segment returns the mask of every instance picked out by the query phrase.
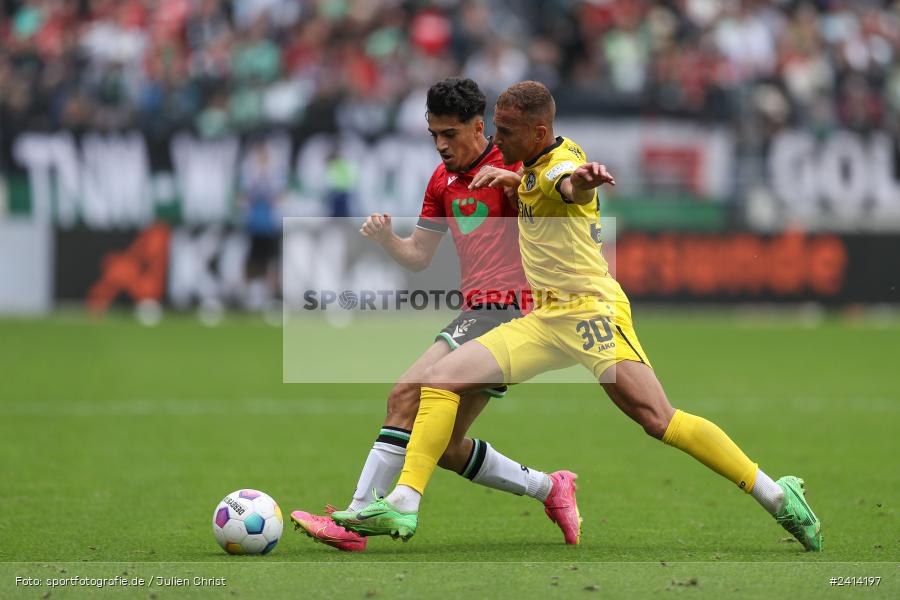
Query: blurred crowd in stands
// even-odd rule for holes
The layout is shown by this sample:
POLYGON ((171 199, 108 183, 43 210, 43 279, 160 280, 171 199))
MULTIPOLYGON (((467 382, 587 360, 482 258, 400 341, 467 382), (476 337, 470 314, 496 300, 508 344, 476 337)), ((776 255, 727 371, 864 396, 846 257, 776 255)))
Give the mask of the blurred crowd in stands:
POLYGON ((456 73, 472 77, 493 97, 510 83, 527 78, 542 80, 555 91, 561 112, 596 114, 684 115, 733 122, 737 128, 758 131, 790 124, 820 131, 841 127, 864 131, 878 128, 900 133, 900 0, 435 0, 0 0, 0 126, 7 129, 102 128, 141 127, 161 134, 189 126, 203 135, 252 131, 275 123, 307 130, 347 126, 371 135, 392 127, 422 131, 424 89, 434 81, 456 73))

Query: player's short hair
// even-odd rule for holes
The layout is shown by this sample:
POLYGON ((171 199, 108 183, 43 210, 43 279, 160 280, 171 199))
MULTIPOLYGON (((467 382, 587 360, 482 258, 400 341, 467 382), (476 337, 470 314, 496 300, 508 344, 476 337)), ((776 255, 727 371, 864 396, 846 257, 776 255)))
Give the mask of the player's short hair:
POLYGON ((486 106, 485 96, 475 81, 469 78, 464 79, 452 77, 434 84, 428 91, 426 104, 428 113, 437 116, 454 116, 461 122, 467 122, 474 117, 484 115, 486 106))
POLYGON ((496 103, 497 108, 512 108, 520 111, 526 116, 546 119, 548 123, 553 121, 556 110, 554 98, 548 88, 540 82, 528 80, 513 84, 501 93, 496 103))

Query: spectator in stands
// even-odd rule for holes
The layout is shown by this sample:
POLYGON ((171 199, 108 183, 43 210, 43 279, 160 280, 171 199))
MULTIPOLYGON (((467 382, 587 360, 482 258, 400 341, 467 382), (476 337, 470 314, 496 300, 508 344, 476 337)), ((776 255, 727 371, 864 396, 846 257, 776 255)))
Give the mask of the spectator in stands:
POLYGON ((297 120, 306 128, 334 120, 369 135, 394 126, 397 108, 409 104, 427 80, 449 73, 471 74, 489 88, 500 89, 513 80, 534 76, 551 85, 562 103, 599 110, 652 111, 722 118, 738 124, 761 113, 753 109, 758 98, 782 96, 787 105, 787 123, 817 127, 829 122, 848 127, 897 129, 900 38, 900 1, 817 2, 796 0, 594 0, 588 1, 522 0, 512 12, 506 4, 475 0, 451 0, 428 6, 396 0, 80 0, 0 0, 0 95, 0 113, 7 126, 48 128, 73 125, 112 128, 142 126, 164 131, 202 121, 208 125, 225 115, 226 128, 244 131, 297 120))
POLYGON ((280 141, 263 139, 255 142, 250 146, 242 163, 239 183, 242 195, 242 222, 250 238, 250 247, 246 266, 247 288, 246 306, 251 310, 260 310, 269 308, 279 288, 279 267, 281 232, 281 215, 279 209, 281 198, 288 184, 288 165, 277 163, 268 145, 280 141))

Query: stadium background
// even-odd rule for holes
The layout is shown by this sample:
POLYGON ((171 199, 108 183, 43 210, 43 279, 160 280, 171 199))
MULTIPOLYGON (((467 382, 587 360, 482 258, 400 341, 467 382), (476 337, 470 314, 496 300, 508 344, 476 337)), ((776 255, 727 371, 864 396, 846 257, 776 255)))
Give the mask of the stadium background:
MULTIPOLYGON (((610 166, 621 184, 604 196, 604 215, 618 217, 620 276, 635 299, 692 300, 816 300, 827 304, 897 301, 880 258, 900 251, 900 149, 900 68, 895 61, 900 37, 896 2, 727 2, 696 0, 664 2, 321 2, 184 0, 59 2, 4 2, 0 66, 0 208, 6 244, 31 244, 29 253, 3 253, 7 283, 0 310, 48 311, 57 301, 81 300, 102 275, 99 263, 104 253, 124 249, 156 222, 176 241, 156 244, 174 268, 155 270, 159 278, 196 258, 198 239, 207 234, 215 256, 248 251, 239 241, 245 231, 263 228, 249 204, 279 216, 347 216, 379 211, 414 216, 435 161, 424 128, 424 89, 438 78, 458 73, 477 79, 492 99, 509 83, 534 77, 550 85, 558 100, 561 133, 578 137, 590 156, 610 166)), ((246 303, 239 268, 230 274, 210 270, 214 290, 176 280, 123 294, 173 300, 180 306, 212 299, 239 306, 246 303)))
MULTIPOLYGON (((900 394, 889 357, 897 355, 900 210, 900 2, 885 0, 456 1, 342 0, 2 0, 0 4, 0 356, 7 369, 3 391, 4 469, 21 491, 20 520, 0 520, 0 529, 30 542, 0 550, 2 560, 217 560, 205 530, 206 506, 234 487, 257 484, 283 502, 311 507, 345 497, 381 413, 385 385, 367 391, 281 385, 280 332, 259 318, 280 294, 276 269, 249 280, 250 237, 278 238, 280 217, 359 217, 375 210, 414 217, 436 158, 424 128, 424 90, 445 75, 471 76, 492 99, 511 82, 534 77, 550 86, 558 102, 558 133, 572 137, 615 174, 619 185, 602 193, 604 215, 617 217, 616 273, 635 303, 639 330, 673 396, 739 427, 761 457, 800 463, 819 486, 820 510, 836 514, 849 496, 857 509, 844 521, 834 517, 832 561, 896 560, 898 540, 888 537, 899 486, 895 469, 876 477, 865 470, 899 450, 892 434, 900 394), (75 525, 55 521, 51 541, 34 536, 34 526, 62 495, 89 513, 126 506, 156 510, 163 487, 189 509, 175 519, 196 531, 165 529, 178 549, 165 549, 153 527, 135 525, 124 515, 107 517, 118 526, 89 545, 75 525), (305 432, 306 446, 291 425, 295 419, 324 427, 341 413, 343 438, 360 440, 330 458, 348 474, 339 477, 315 458, 333 444, 324 432, 305 432), (242 429, 261 437, 224 472, 216 457, 221 432, 242 429), (157 302, 165 310, 161 326, 150 330, 134 323, 133 305, 145 323, 155 323, 157 302), (313 465, 287 473, 283 462, 298 452, 313 465), (798 423, 811 414, 818 428, 797 437, 798 423), (100 321, 84 315, 111 311, 100 321)), ((571 401, 564 414, 594 414, 591 428, 556 431, 539 386, 483 417, 484 436, 526 460, 569 460, 571 455, 549 442, 529 455, 522 441, 574 436, 576 456, 595 456, 598 435, 608 461, 578 464, 587 491, 634 468, 666 482, 699 476, 685 461, 657 464, 660 454, 582 387, 562 388, 571 401)), ((604 519, 604 546, 589 546, 581 560, 738 560, 734 578, 748 591, 766 578, 739 561, 799 560, 785 545, 774 559, 764 544, 735 552, 713 532, 758 521, 720 517, 697 527, 684 497, 668 511, 688 521, 692 534, 650 515, 651 544, 625 526, 628 504, 659 489, 636 483, 636 496, 586 497, 587 510, 604 519)), ((574 560, 550 545, 533 547, 526 534, 510 529, 516 548, 464 545, 463 533, 439 524, 401 551, 401 560, 574 560)), ((286 533, 276 560, 341 560, 286 533)), ((442 476, 436 484, 435 505, 459 517, 441 496, 456 495, 459 483, 442 476)), ((691 490, 712 507, 726 492, 724 487, 691 490)), ((708 592, 728 592, 713 576, 700 580, 708 592)), ((605 584, 637 585, 633 574, 605 584)), ((685 572, 670 585, 693 587, 685 572)))

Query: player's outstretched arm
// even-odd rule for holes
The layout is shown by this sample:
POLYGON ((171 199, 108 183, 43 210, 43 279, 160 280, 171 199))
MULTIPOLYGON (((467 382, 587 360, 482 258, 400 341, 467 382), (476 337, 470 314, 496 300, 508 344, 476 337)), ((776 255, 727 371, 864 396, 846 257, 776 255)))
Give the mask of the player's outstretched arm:
POLYGON ((513 208, 517 208, 518 195, 517 190, 521 180, 522 175, 524 171, 521 166, 517 172, 491 166, 485 166, 477 173, 469 187, 472 190, 484 187, 489 187, 502 188, 507 200, 513 208))
POLYGON ((367 218, 360 229, 361 235, 374 241, 383 247, 388 254, 403 267, 413 271, 421 271, 428 267, 434 255, 442 237, 441 233, 420 228, 416 228, 411 237, 403 238, 396 235, 392 229, 391 218, 389 214, 374 213, 367 218))
POLYGON ((521 173, 491 166, 485 166, 477 172, 468 189, 477 189, 485 187, 506 188, 517 188, 521 180, 521 173))
POLYGON ((587 204, 594 201, 594 189, 605 183, 615 186, 615 180, 605 166, 595 162, 591 162, 580 166, 573 171, 571 175, 560 184, 560 192, 565 199, 577 204, 587 204))

